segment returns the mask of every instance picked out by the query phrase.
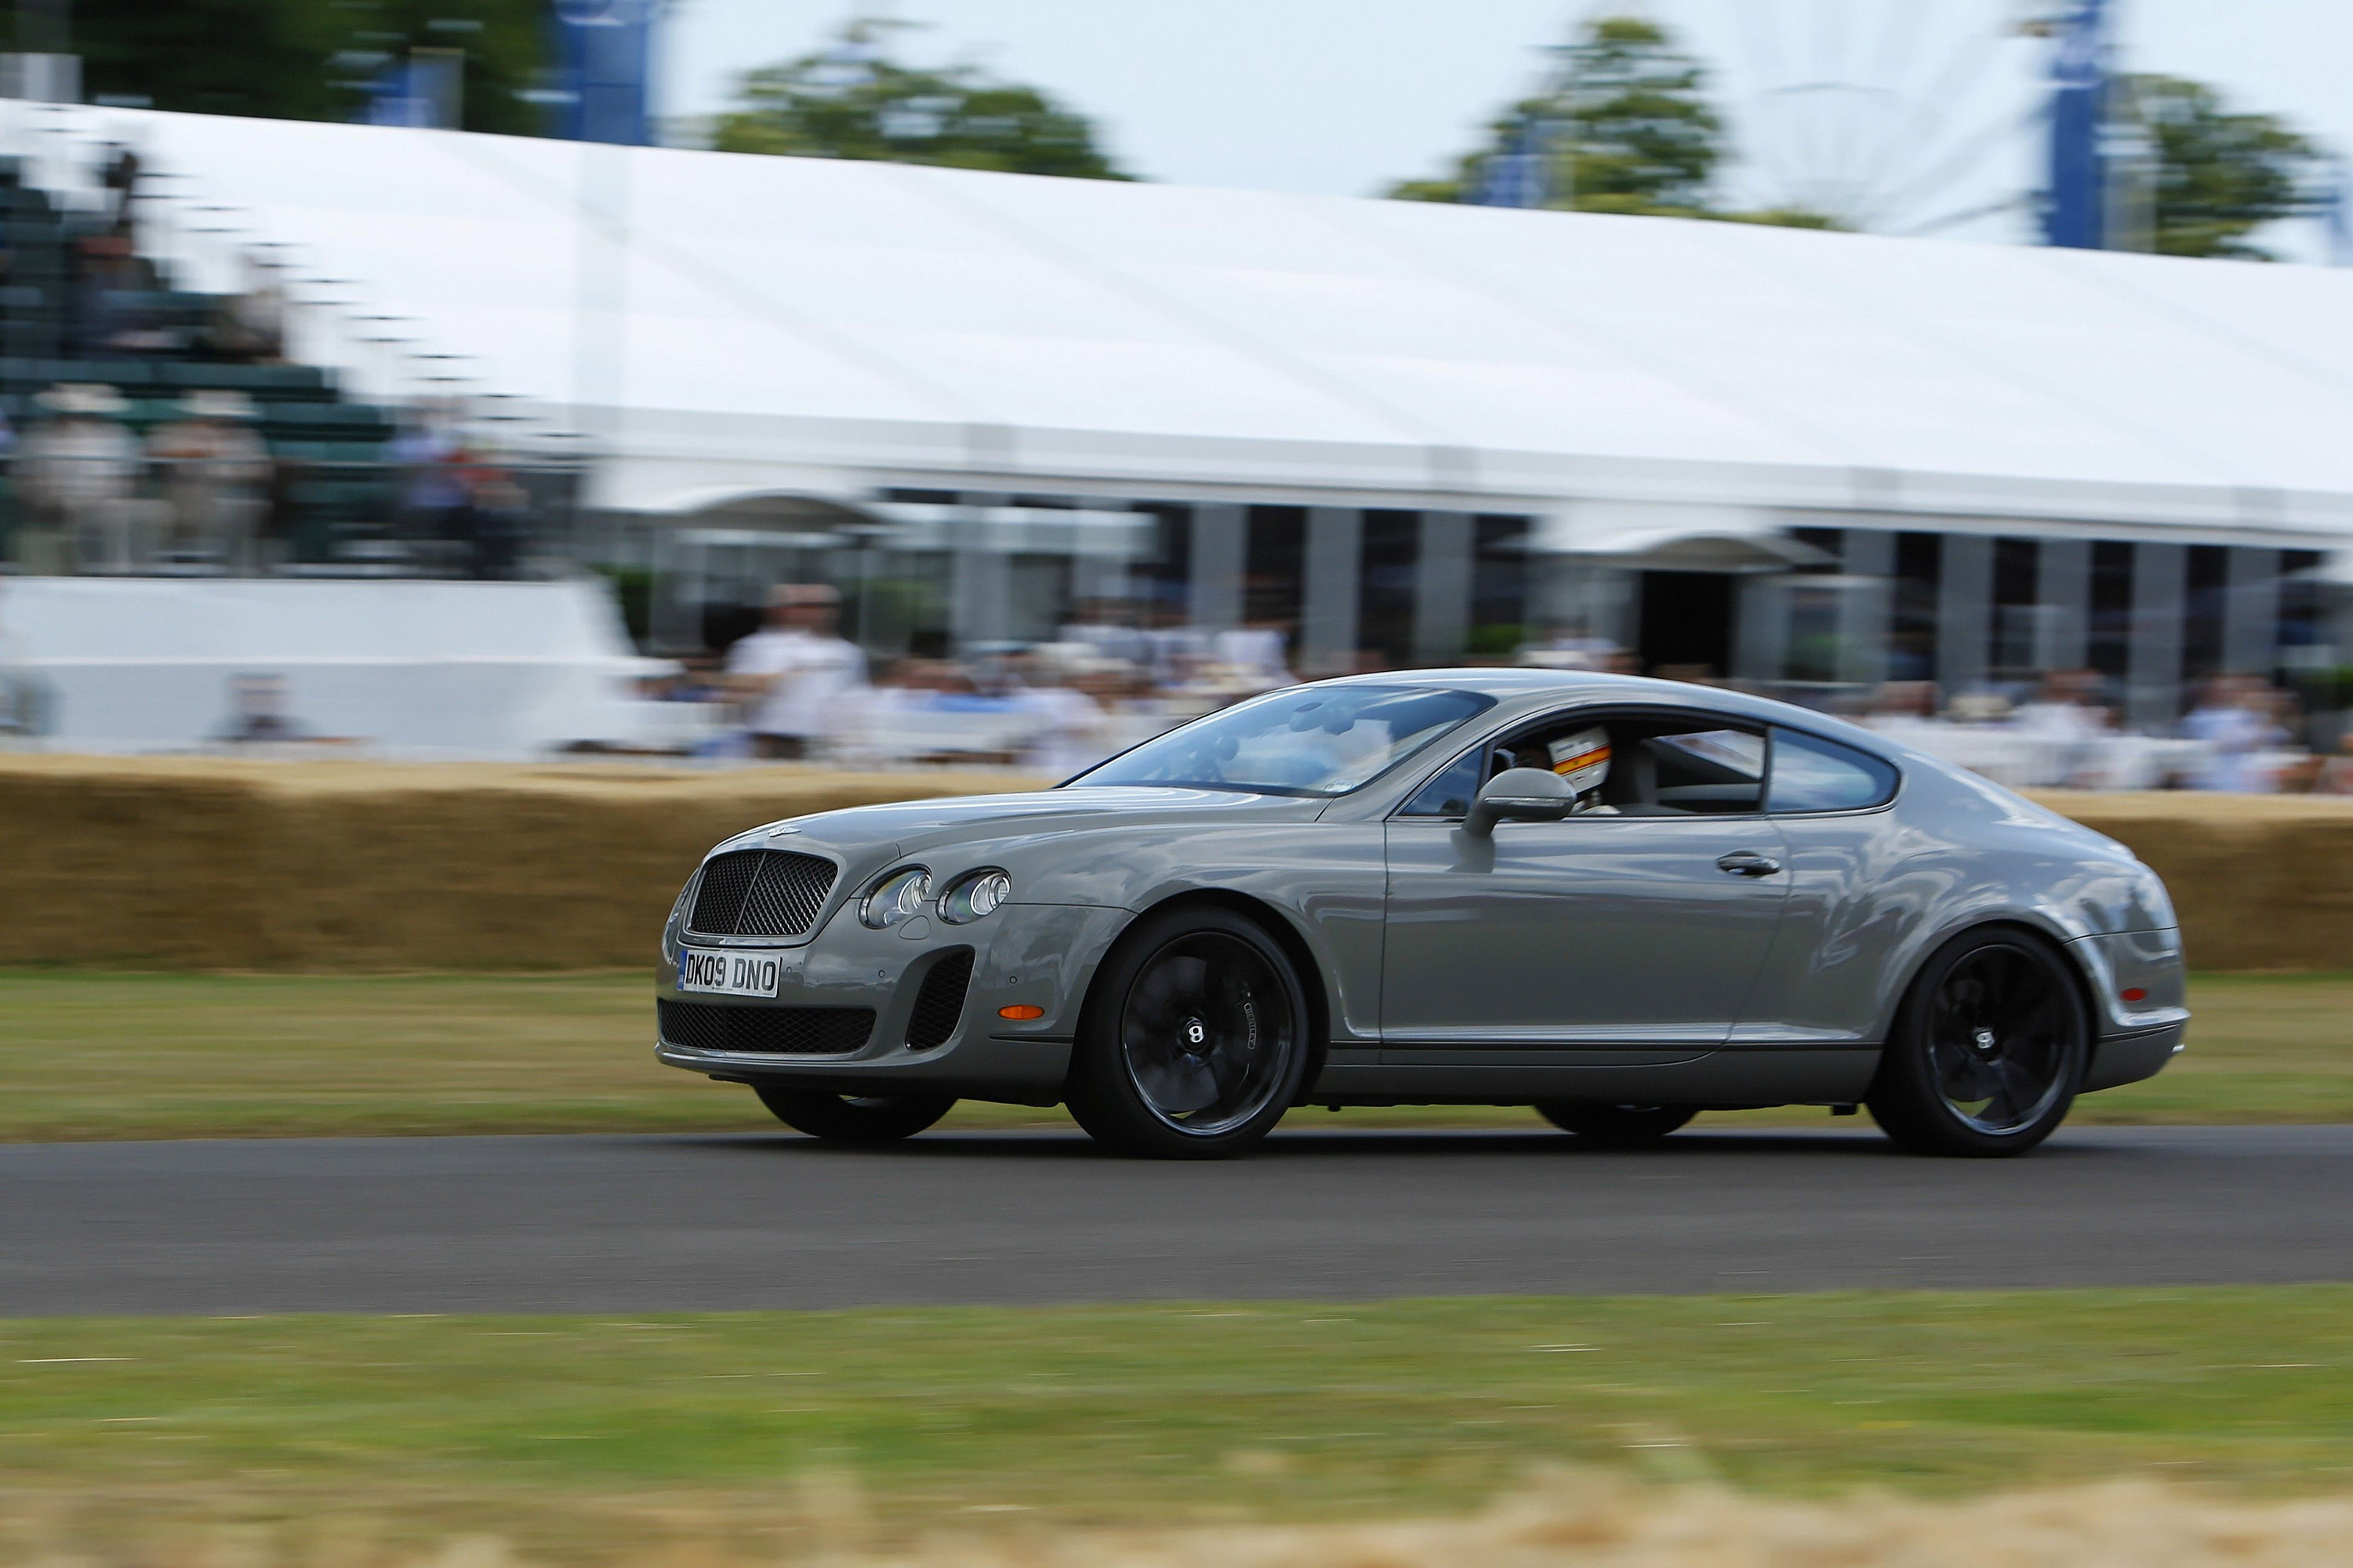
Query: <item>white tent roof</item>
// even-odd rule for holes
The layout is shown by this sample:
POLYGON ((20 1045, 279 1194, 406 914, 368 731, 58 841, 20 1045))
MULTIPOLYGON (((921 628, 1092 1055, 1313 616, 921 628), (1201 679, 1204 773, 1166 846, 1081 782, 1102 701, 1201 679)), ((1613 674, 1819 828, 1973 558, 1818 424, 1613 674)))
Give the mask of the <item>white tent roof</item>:
POLYGON ((1567 511, 1580 500, 2045 519, 2279 539, 2353 531, 2353 272, 1620 218, 998 175, 887 164, 601 147, 451 133, 84 110, 56 111, 78 136, 132 140, 176 188, 227 207, 256 238, 285 243, 296 276, 348 280, 382 313, 414 318, 424 347, 468 355, 484 387, 537 404, 611 450, 605 500, 659 510, 766 489, 855 494, 874 481, 1352 503, 1567 511))

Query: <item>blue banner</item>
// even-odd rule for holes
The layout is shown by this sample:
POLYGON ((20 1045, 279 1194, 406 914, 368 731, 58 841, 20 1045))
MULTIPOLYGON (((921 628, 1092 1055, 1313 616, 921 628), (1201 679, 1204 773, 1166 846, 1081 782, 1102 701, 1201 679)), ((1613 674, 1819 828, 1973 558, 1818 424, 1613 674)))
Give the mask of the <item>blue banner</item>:
POLYGON ((652 42, 659 0, 554 0, 564 95, 557 132, 565 139, 645 146, 652 142, 651 94, 652 42))

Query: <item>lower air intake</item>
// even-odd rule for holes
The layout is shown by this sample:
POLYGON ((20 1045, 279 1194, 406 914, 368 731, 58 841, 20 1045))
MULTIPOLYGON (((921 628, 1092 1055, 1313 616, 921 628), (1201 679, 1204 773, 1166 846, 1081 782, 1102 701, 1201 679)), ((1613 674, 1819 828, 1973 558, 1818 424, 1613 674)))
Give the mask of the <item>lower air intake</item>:
POLYGON ((661 1038, 671 1045, 692 1050, 772 1055, 841 1056, 857 1052, 873 1033, 876 1015, 872 1009, 747 1007, 660 1000, 658 1005, 661 1038))

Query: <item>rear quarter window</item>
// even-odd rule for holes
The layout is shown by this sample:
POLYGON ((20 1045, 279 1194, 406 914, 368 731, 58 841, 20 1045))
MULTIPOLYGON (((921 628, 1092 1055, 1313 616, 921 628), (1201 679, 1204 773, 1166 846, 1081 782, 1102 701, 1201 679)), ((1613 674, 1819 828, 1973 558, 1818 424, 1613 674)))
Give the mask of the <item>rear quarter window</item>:
POLYGON ((1900 775, 1892 764, 1856 749, 1799 732, 1775 728, 1767 810, 1778 814, 1818 813, 1866 809, 1887 804, 1894 795, 1900 775))

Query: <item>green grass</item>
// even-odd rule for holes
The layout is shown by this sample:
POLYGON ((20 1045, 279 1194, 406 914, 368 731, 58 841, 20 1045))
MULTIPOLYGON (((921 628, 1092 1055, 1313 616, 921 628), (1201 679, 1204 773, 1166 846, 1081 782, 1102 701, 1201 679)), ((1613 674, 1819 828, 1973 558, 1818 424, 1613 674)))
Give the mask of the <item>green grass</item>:
MULTIPOLYGON (((39 1140, 418 1133, 752 1130, 775 1126, 746 1092, 659 1067, 651 1059, 649 981, 645 975, 320 977, 0 973, 0 1140, 39 1140)), ((2199 977, 2191 1051, 2153 1083, 2086 1098, 2076 1118, 2092 1122, 2353 1121, 2353 975, 2199 977)), ((1539 1125, 1526 1110, 1410 1109, 1295 1113, 1303 1125, 1539 1125)), ((950 1125, 1062 1124, 1062 1113, 967 1105, 950 1125)), ((1715 1119, 1756 1124, 1823 1124, 1820 1110, 1787 1110, 1715 1119)))
POLYGON ((688 1520, 703 1538, 776 1526, 810 1475, 853 1476, 877 1513, 910 1529, 997 1509, 1060 1521, 1327 1517, 1472 1507, 1541 1466, 1588 1463, 1807 1494, 1872 1484, 1936 1495, 2139 1472, 2260 1491, 2345 1490, 2353 1461, 2353 1287, 2237 1289, 1168 1306, 1030 1310, 955 1309, 638 1318, 80 1320, 0 1321, 0 1475, 14 1493, 101 1521, 164 1510, 264 1520, 358 1511, 411 1537, 495 1527, 534 1553, 597 1556, 688 1520))

